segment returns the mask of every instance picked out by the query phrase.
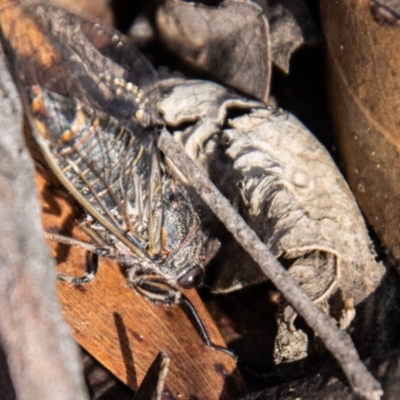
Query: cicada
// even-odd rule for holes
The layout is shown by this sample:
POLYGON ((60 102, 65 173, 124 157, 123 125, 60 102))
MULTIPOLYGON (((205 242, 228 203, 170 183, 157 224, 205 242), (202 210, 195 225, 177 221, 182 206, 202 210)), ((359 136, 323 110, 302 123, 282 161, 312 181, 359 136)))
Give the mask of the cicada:
MULTIPOLYGON (((86 212, 80 225, 94 242, 92 249, 95 254, 113 259, 126 269, 127 281, 132 288, 152 301, 167 304, 185 303, 194 315, 206 343, 214 347, 195 311, 180 289, 196 287, 202 283, 204 275, 204 238, 199 219, 183 186, 166 171, 156 145, 159 126, 158 118, 152 107, 155 96, 154 87, 155 73, 149 63, 125 37, 111 28, 84 19, 57 7, 46 5, 19 6, 12 19, 3 17, 1 23, 2 37, 35 140, 46 162, 61 183, 86 212)), ((89 282, 97 269, 95 265, 84 277, 59 277, 77 284, 89 282)))

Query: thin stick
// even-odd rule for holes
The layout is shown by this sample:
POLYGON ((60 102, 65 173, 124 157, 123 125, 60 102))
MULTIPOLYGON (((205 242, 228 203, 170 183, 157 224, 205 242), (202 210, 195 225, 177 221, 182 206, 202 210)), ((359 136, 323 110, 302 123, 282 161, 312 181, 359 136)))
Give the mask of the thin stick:
POLYGON ((360 360, 357 352, 349 336, 338 328, 312 301, 307 295, 296 283, 289 274, 280 264, 255 233, 235 210, 227 199, 222 195, 211 181, 200 171, 192 160, 188 157, 180 144, 176 142, 166 129, 162 130, 159 140, 159 148, 189 180, 199 195, 232 234, 238 242, 260 267, 265 274, 275 285, 285 298, 294 308, 321 339, 327 348, 337 360, 347 377, 354 392, 369 400, 379 400, 383 393, 381 386, 369 372, 360 360))

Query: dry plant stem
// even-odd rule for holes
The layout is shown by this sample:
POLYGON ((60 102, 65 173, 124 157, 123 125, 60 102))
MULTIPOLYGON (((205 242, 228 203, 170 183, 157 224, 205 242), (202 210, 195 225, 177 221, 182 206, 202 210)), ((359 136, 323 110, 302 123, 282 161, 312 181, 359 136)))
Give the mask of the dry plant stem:
POLYGON ((43 235, 32 161, 25 145, 22 132, 23 120, 21 105, 10 75, 5 66, 3 54, 0 48, 0 121, 1 126, 0 145, 0 306, 1 313, 0 324, 0 339, 6 355, 11 379, 18 399, 65 400, 88 399, 80 363, 78 350, 62 317, 55 289, 56 268, 52 260, 43 235))
POLYGON ((340 364, 350 383, 354 392, 362 396, 366 399, 375 400, 380 398, 383 393, 380 385, 369 372, 360 360, 357 352, 349 336, 338 328, 312 301, 301 288, 297 285, 288 272, 284 269, 258 237, 235 210, 229 202, 218 190, 210 180, 199 170, 195 164, 186 154, 181 145, 176 142, 166 129, 162 130, 159 141, 159 148, 176 166, 187 178, 200 196, 254 260, 282 294, 320 338, 328 349, 340 364))

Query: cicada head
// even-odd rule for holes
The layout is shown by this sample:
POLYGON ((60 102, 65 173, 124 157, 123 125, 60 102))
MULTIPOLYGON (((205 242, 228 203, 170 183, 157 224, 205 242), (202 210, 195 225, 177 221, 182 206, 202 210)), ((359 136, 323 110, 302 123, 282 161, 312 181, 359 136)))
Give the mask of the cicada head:
POLYGON ((201 285, 204 279, 204 244, 205 238, 200 225, 200 221, 182 184, 167 176, 163 183, 163 222, 161 235, 162 237, 162 253, 167 256, 163 264, 162 269, 169 275, 175 277, 175 282, 181 287, 185 289, 193 288, 201 285))

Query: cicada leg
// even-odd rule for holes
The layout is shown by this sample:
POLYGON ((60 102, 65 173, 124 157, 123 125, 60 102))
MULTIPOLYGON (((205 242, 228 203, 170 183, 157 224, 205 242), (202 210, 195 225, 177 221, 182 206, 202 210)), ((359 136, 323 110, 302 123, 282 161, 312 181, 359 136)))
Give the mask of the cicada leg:
POLYGON ((184 294, 166 282, 158 276, 154 275, 144 275, 134 276, 135 272, 133 271, 129 271, 128 281, 134 290, 154 302, 161 302, 167 305, 178 304, 184 307, 198 332, 206 345, 231 356, 237 361, 237 356, 230 350, 221 346, 217 345, 212 342, 204 325, 194 306, 184 294))
POLYGON ((96 243, 95 245, 61 235, 50 233, 45 233, 46 237, 52 240, 72 246, 77 246, 87 251, 86 256, 86 265, 84 275, 80 277, 71 276, 63 274, 58 274, 57 279, 64 282, 72 283, 75 285, 79 285, 92 282, 98 270, 98 257, 110 257, 111 251, 95 231, 86 225, 81 225, 82 230, 96 243))
POLYGON ((205 344, 210 347, 218 351, 220 351, 231 356, 237 363, 238 359, 237 356, 230 350, 226 348, 213 343, 210 338, 206 329, 203 323, 194 306, 186 296, 182 294, 180 298, 179 303, 181 305, 185 308, 192 320, 197 330, 205 344))
POLYGON ((92 282, 97 272, 98 268, 98 256, 96 253, 88 252, 86 254, 86 264, 85 268, 84 275, 80 277, 76 277, 63 274, 58 274, 57 279, 64 282, 68 282, 78 286, 82 284, 88 283, 92 282))
POLYGON ((169 284, 162 278, 158 275, 154 274, 141 274, 137 275, 135 266, 128 269, 127 280, 130 286, 138 293, 154 303, 161 303, 168 305, 179 304, 181 295, 181 292, 169 284))

